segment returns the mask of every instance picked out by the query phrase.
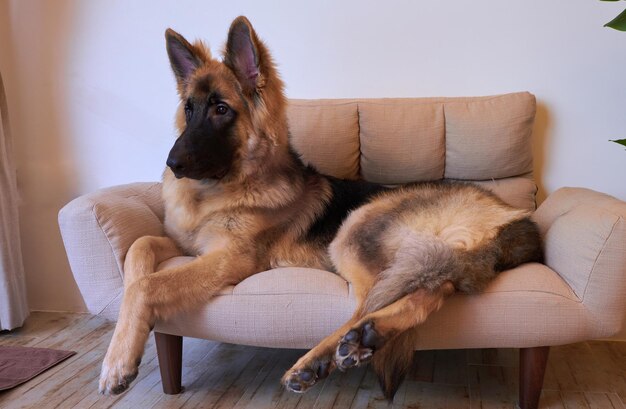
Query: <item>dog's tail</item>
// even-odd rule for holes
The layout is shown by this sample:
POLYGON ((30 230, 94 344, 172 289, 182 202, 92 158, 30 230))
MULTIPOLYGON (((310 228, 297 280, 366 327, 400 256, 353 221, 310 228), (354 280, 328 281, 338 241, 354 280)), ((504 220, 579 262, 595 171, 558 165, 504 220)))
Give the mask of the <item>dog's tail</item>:
POLYGON ((495 276, 498 272, 515 267, 520 264, 533 261, 541 262, 543 258, 541 239, 537 225, 528 218, 523 218, 502 226, 494 239, 472 250, 459 250, 452 247, 442 239, 436 236, 408 230, 404 234, 403 242, 396 254, 393 263, 386 269, 380 273, 378 280, 370 291, 365 301, 364 310, 369 313, 378 310, 419 289, 434 291, 446 281, 451 281, 458 291, 469 293, 480 292, 495 276))
MULTIPOLYGON (((397 251, 395 259, 392 265, 381 273, 377 281, 369 292, 364 302, 364 312, 369 313, 382 309, 403 297, 421 288, 435 290, 443 284, 440 273, 449 270, 453 259, 453 251, 446 243, 434 236, 407 231, 401 248, 397 251)), ((372 365, 376 374, 385 397, 391 401, 411 365, 413 356, 417 332, 414 328, 403 332, 386 341, 383 346, 374 353, 372 360, 372 365)))
POLYGON ((378 378, 380 386, 385 397, 390 401, 392 401, 400 385, 404 379, 412 363, 415 345, 416 329, 410 329, 398 335, 392 339, 386 342, 382 348, 376 351, 372 358, 372 366, 378 378))
POLYGON ((381 272, 378 279, 368 294, 364 302, 364 312, 369 313, 380 309, 419 289, 436 290, 446 281, 450 281, 451 271, 457 264, 454 250, 447 243, 435 236, 408 231, 404 236, 404 240, 401 247, 397 252, 394 261, 390 267, 381 272))

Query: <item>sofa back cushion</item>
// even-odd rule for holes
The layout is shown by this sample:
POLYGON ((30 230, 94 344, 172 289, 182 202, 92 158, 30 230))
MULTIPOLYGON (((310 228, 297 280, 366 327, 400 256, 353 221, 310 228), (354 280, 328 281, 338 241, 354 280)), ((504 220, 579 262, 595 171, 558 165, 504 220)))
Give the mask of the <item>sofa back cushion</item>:
POLYGON ((359 178, 360 161, 359 122, 357 104, 356 100, 290 100, 287 110, 289 123, 291 144, 300 155, 305 163, 313 165, 322 173, 342 178, 355 179, 359 178))
POLYGON ((292 144, 305 162, 311 164, 323 173, 343 178, 354 179, 360 178, 383 184, 398 184, 419 181, 450 179, 481 181, 514 206, 534 209, 536 188, 532 179, 532 163, 531 136, 536 107, 535 97, 527 92, 509 94, 483 97, 375 99, 289 100, 288 113, 292 144), (507 190, 502 195, 497 189, 507 190))

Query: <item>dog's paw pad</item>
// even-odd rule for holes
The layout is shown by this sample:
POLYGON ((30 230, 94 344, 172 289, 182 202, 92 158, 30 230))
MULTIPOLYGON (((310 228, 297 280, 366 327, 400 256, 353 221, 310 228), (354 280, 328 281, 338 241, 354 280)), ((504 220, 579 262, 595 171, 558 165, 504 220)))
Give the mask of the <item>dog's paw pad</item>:
POLYGON ((372 322, 367 322, 361 326, 348 331, 340 341, 335 353, 335 363, 340 370, 344 370, 367 363, 372 357, 375 350, 381 343, 381 338, 375 330, 372 322))
POLYGON ((283 378, 283 383, 288 390, 299 393, 303 393, 315 384, 319 380, 327 377, 332 369, 332 361, 329 357, 324 359, 320 359, 313 362, 306 366, 289 370, 283 378))
POLYGON ((305 368, 303 369, 293 370, 285 379, 284 384, 287 389, 294 392, 298 393, 302 393, 304 392, 315 384, 318 378, 316 372, 309 368, 305 368))

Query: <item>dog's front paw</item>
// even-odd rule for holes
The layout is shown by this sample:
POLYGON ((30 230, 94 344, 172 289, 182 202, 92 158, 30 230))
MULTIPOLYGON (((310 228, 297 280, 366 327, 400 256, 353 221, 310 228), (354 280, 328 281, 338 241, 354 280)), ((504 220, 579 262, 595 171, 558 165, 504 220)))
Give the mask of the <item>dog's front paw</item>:
POLYGON ((125 361, 122 359, 113 359, 108 352, 102 365, 101 373, 99 383, 99 393, 107 395, 116 395, 125 391, 137 376, 139 363, 138 361, 133 362, 125 361))
POLYGON ((361 365, 370 361, 376 349, 381 346, 383 340, 374 328, 373 322, 369 321, 352 329, 346 333, 339 343, 335 352, 335 361, 337 368, 343 371, 347 369, 361 365))
POLYGON ((290 391, 298 393, 303 393, 315 384, 320 379, 327 377, 332 369, 333 361, 329 358, 325 358, 321 359, 317 359, 307 364, 297 364, 285 373, 282 379, 283 385, 290 391))

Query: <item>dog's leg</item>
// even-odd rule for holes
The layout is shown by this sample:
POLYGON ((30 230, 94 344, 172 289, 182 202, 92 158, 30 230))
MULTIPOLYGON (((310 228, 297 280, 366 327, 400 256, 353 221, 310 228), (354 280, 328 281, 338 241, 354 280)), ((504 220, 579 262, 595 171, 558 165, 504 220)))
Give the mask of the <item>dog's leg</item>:
POLYGON ((317 345, 306 354, 299 359, 284 375, 281 381, 286 388, 294 392, 302 393, 315 384, 320 379, 324 378, 330 374, 335 367, 333 358, 334 352, 338 343, 346 332, 359 321, 360 315, 357 311, 352 318, 333 333, 325 338, 317 345))
POLYGON ((124 263, 124 287, 127 288, 133 283, 143 276, 153 273, 160 263, 170 258, 183 255, 182 251, 179 249, 174 241, 168 237, 148 236, 143 236, 138 239, 132 244, 127 253, 124 263))
POLYGON ((335 365, 342 370, 357 366, 370 360, 376 350, 381 348, 386 342, 409 329, 423 323, 430 314, 440 309, 446 297, 454 293, 455 289, 451 282, 447 281, 434 291, 420 289, 377 311, 369 313, 361 318, 341 339, 336 349, 335 356, 335 365))
MULTIPOLYGON (((375 276, 363 271, 361 275, 352 274, 351 276, 343 275, 351 282, 357 302, 357 307, 352 317, 338 329, 324 339, 306 354, 299 359, 283 376, 281 382, 288 389, 294 392, 302 393, 315 384, 318 380, 326 377, 335 369, 334 356, 337 345, 344 334, 358 322, 363 315, 363 302, 369 290, 373 285, 375 281, 375 276)), ((352 267, 357 267, 356 264, 352 267)))
POLYGON ((235 284, 255 272, 253 263, 245 255, 239 254, 235 255, 226 251, 202 256, 187 264, 140 277, 126 288, 117 324, 103 364, 99 384, 100 393, 117 394, 125 390, 136 376, 146 340, 157 318, 166 319, 175 313, 198 307, 210 299, 222 288, 235 284))

